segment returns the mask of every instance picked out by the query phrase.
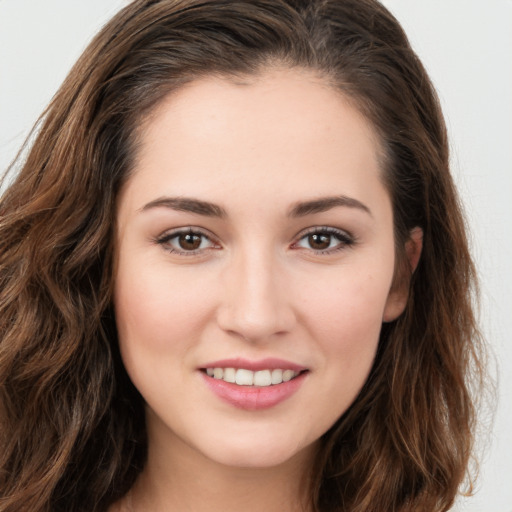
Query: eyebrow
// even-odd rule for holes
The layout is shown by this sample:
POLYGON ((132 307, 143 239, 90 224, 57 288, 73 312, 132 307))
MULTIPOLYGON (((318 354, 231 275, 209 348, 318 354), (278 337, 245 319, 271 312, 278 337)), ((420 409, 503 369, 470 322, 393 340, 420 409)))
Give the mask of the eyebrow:
POLYGON ((210 217, 223 218, 227 217, 227 212, 221 207, 215 204, 205 201, 191 198, 179 197, 160 197, 148 203, 142 207, 140 211, 146 211, 155 208, 163 207, 172 209, 177 211, 181 211, 193 213, 204 216, 210 217))
MULTIPOLYGON (((193 198, 179 197, 160 197, 148 203, 141 208, 140 211, 146 211, 154 208, 158 208, 162 207, 180 211, 188 212, 208 217, 225 218, 228 216, 226 210, 220 206, 213 203, 193 198)), ((372 216, 371 210, 364 204, 357 199, 341 195, 342 196, 332 196, 319 198, 294 204, 288 214, 289 217, 295 218, 324 212, 336 207, 346 207, 358 209, 372 216)))
POLYGON ((359 209, 372 216, 371 210, 364 204, 357 199, 341 195, 339 196, 334 196, 324 197, 303 202, 296 203, 292 208, 288 214, 289 217, 302 217, 308 215, 324 212, 336 207, 346 207, 359 209))

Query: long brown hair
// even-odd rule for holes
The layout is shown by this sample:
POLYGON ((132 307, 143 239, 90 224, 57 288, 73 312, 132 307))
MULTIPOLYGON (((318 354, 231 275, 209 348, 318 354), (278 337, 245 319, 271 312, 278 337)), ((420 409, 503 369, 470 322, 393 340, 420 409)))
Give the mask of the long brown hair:
POLYGON ((317 511, 448 511, 466 474, 472 450, 475 413, 469 387, 481 378, 480 338, 471 306, 475 280, 460 207, 449 170, 446 128, 433 87, 396 19, 376 0, 136 0, 116 15, 90 44, 41 118, 38 134, 19 173, 0 199, 0 512, 102 511, 126 493, 145 464, 146 440, 142 399, 126 375, 119 356, 111 302, 116 196, 131 172, 137 148, 137 126, 166 95, 187 82, 209 74, 225 76, 253 75, 272 64, 312 69, 351 100, 377 129, 381 139, 383 179, 392 199, 398 262, 395 282, 409 282, 410 292, 406 312, 395 322, 383 325, 378 353, 368 381, 352 406, 324 436, 312 482, 312 504, 317 511), (416 225, 424 232, 422 257, 413 277, 404 265, 403 244, 416 225))

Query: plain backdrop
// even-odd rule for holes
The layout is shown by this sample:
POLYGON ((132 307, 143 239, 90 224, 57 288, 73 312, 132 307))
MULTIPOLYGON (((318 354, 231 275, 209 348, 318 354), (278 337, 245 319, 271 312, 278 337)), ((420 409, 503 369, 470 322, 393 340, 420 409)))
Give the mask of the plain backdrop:
MULTIPOLYGON (((482 323, 486 337, 492 345, 499 372, 498 402, 491 436, 480 436, 480 445, 487 447, 482 460, 482 472, 476 495, 470 499, 460 499, 455 510, 466 512, 512 512, 512 344, 510 340, 512 327, 512 0, 384 0, 384 4, 394 13, 406 30, 413 46, 426 66, 438 90, 449 128, 452 152, 452 167, 465 205, 472 234, 472 244, 482 283, 482 323)), ((4 171, 36 120, 91 37, 112 14, 128 2, 120 0, 0 0, 0 170, 4 171)))

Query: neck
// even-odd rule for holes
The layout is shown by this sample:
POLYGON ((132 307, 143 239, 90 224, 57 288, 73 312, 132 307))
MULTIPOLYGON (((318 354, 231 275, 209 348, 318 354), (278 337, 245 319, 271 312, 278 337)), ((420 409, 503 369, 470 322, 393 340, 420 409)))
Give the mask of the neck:
POLYGON ((175 439, 170 445, 162 447, 162 443, 150 442, 148 448, 148 459, 145 467, 130 494, 132 512, 148 511, 155 512, 173 511, 188 512, 240 512, 304 512, 312 510, 309 500, 309 473, 306 468, 312 468, 315 448, 311 447, 305 451, 295 455, 289 460, 276 466, 260 468, 235 467, 223 465, 209 459, 180 440, 175 439))

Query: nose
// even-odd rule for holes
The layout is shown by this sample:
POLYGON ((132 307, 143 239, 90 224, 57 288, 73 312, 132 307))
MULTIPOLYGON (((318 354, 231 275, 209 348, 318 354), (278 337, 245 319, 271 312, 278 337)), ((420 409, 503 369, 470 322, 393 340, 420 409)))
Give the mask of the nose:
POLYGON ((274 337, 291 331, 295 322, 295 317, 286 282, 286 274, 273 257, 254 251, 246 251, 246 254, 232 261, 224 275, 223 284, 224 289, 220 291, 221 299, 217 317, 218 324, 220 328, 232 335, 236 335, 248 341, 262 343, 271 341, 274 337))

